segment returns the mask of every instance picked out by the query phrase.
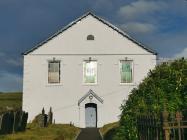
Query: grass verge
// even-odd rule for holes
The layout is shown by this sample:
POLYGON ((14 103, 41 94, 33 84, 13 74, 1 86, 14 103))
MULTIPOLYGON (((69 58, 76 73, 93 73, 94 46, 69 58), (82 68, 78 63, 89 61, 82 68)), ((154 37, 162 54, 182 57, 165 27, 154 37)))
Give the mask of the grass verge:
POLYGON ((119 122, 116 122, 112 123, 105 125, 101 128, 99 130, 101 134, 102 135, 104 140, 112 140, 112 138, 114 134, 116 129, 119 125, 119 122))
POLYGON ((55 124, 51 125, 46 128, 40 128, 32 124, 28 124, 27 128, 25 132, 21 132, 13 134, 6 135, 2 135, 0 136, 0 140, 74 140, 77 135, 80 131, 80 129, 76 127, 68 125, 69 124, 55 124))

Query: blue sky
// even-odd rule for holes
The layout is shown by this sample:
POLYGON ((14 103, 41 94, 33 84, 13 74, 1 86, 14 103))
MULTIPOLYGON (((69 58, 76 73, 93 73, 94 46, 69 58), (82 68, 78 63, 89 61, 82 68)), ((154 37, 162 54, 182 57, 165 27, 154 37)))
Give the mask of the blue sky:
POLYGON ((187 56, 187 0, 75 0, 1 0, 0 2, 0 61, 0 91, 22 91, 22 66, 23 68, 21 52, 31 48, 48 37, 67 24, 74 20, 88 11, 91 11, 97 15, 107 20, 123 30, 127 31, 132 36, 141 42, 147 45, 155 50, 159 53, 159 57, 166 58, 175 58, 185 56, 187 56))

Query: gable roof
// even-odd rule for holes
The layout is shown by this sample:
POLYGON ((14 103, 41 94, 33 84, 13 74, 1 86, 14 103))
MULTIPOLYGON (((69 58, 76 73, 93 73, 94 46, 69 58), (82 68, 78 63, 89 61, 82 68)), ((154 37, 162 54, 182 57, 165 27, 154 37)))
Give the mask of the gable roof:
POLYGON ((103 103, 103 99, 102 99, 95 93, 90 89, 80 100, 79 98, 78 104, 79 106, 81 102, 89 96, 91 95, 96 98, 99 102, 103 103))
POLYGON ((79 18, 75 20, 63 28, 58 31, 53 35, 45 40, 34 47, 28 50, 23 53, 22 54, 22 55, 26 55, 32 52, 38 48, 60 34, 74 25, 78 22, 90 15, 98 20, 109 27, 116 31, 120 34, 133 42, 147 51, 155 55, 157 55, 157 52, 148 47, 143 44, 139 42, 135 39, 129 35, 125 32, 113 25, 107 21, 97 16, 91 12, 88 12, 79 18))

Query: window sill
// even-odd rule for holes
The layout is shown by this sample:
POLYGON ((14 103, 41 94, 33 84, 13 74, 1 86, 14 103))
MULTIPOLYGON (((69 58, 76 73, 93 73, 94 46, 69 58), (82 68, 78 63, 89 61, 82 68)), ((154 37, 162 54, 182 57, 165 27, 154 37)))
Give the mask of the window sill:
POLYGON ((64 84, 60 83, 47 83, 46 86, 62 86, 64 84))
POLYGON ((134 83, 120 83, 120 86, 136 86, 136 84, 134 83))
POLYGON ((99 84, 97 83, 84 83, 81 85, 88 86, 97 86, 99 84))

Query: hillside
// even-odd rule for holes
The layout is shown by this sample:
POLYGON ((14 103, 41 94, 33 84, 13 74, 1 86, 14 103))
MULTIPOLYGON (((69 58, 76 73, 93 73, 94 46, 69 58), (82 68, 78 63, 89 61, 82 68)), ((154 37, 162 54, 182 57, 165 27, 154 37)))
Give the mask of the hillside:
POLYGON ((14 109, 21 108, 22 104, 22 93, 0 93, 0 112, 4 111, 8 109, 14 109))

